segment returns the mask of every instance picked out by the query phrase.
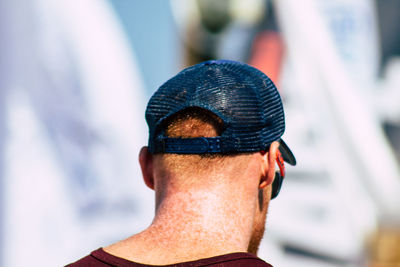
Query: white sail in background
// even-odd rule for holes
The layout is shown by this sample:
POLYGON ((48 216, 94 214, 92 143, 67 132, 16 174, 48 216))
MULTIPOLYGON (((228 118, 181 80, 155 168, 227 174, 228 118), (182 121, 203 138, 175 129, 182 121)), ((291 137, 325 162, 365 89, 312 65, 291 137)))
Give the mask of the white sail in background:
POLYGON ((139 204, 145 201, 151 206, 153 201, 151 193, 142 183, 137 158, 140 147, 146 143, 144 115, 145 102, 142 84, 134 58, 110 6, 104 1, 31 1, 20 0, 16 1, 5 1, 1 4, 2 40, 0 47, 3 61, 0 76, 3 80, 1 89, 4 103, 0 116, 0 130, 8 134, 1 144, 2 207, 1 266, 62 266, 83 256, 91 250, 117 240, 143 228, 151 220, 152 211, 139 204))
MULTIPOLYGON (((296 150, 299 165, 290 170, 280 200, 271 204, 270 219, 270 230, 282 247, 308 255, 310 260, 314 255, 320 262, 318 266, 331 263, 335 266, 358 266, 369 234, 373 232, 377 224, 385 218, 396 215, 400 202, 400 177, 397 162, 386 138, 370 97, 374 92, 377 83, 378 57, 378 42, 376 30, 376 20, 373 1, 368 0, 336 1, 319 1, 315 0, 297 1, 275 1, 277 13, 288 50, 287 68, 282 83, 287 99, 287 140, 296 150)), ((292 263, 284 253, 278 260, 282 261, 282 266, 298 266, 298 259, 294 256, 292 263)))

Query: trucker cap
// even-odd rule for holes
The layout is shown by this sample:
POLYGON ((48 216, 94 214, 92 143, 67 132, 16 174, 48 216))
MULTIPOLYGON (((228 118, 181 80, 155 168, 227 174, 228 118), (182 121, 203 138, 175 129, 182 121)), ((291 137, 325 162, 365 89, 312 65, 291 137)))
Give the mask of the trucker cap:
POLYGON ((279 149, 284 160, 293 166, 297 163, 293 154, 281 137, 285 130, 284 112, 280 95, 272 81, 263 73, 255 68, 243 63, 227 60, 211 60, 194 65, 183 70, 162 85, 153 95, 148 103, 145 116, 149 129, 149 137, 148 148, 150 153, 200 154, 209 153, 234 153, 253 152, 266 150, 273 141, 280 141, 279 149), (181 138, 172 138, 165 135, 166 122, 175 114, 189 108, 200 108, 211 112, 220 118, 223 124, 221 136, 213 137, 181 138))

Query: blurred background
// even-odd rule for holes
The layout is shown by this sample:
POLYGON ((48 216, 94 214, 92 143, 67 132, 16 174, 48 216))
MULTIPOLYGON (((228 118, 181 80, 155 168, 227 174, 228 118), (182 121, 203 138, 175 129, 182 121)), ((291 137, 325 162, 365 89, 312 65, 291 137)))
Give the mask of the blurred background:
POLYGON ((137 161, 139 149, 147 142, 147 127, 144 120, 145 105, 152 93, 165 81, 184 67, 204 60, 223 58, 246 62, 264 71, 279 87, 285 106, 287 127, 284 137, 297 157, 298 167, 287 167, 287 175, 280 196, 270 204, 265 236, 258 255, 275 266, 400 266, 400 258, 400 2, 395 0, 278 0, 170 0, 135 1, 131 0, 87 0, 83 1, 5 0, 0 4, 0 266, 61 266, 79 259, 95 249, 119 240, 143 229, 151 222, 154 202, 152 191, 144 186, 137 161))

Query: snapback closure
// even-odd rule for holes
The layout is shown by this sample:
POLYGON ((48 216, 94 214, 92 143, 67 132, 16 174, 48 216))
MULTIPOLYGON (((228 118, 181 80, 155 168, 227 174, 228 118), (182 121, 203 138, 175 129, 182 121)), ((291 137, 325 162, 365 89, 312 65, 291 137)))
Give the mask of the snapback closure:
POLYGON ((184 154, 196 154, 215 153, 219 153, 223 152, 221 149, 221 137, 209 137, 187 138, 176 138, 164 137, 160 140, 161 142, 162 151, 159 152, 169 153, 184 154))

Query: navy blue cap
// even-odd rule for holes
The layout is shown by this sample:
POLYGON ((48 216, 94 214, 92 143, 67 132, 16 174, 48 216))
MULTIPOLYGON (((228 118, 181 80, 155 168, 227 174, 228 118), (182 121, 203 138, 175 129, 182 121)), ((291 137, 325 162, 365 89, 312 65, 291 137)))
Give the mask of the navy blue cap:
POLYGON ((230 153, 253 152, 266 150, 273 141, 279 141, 281 144, 279 148, 285 161, 292 165, 296 165, 296 160, 289 148, 281 138, 285 130, 284 112, 280 96, 273 82, 263 73, 255 68, 243 63, 227 60, 211 60, 188 67, 166 82, 155 92, 149 101, 146 111, 146 118, 149 128, 149 139, 148 148, 150 153, 200 154, 207 153, 230 153), (223 129, 221 135, 216 137, 180 138, 173 138, 165 136, 165 121, 178 112, 191 107, 201 108, 212 112, 223 121, 223 129))

